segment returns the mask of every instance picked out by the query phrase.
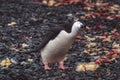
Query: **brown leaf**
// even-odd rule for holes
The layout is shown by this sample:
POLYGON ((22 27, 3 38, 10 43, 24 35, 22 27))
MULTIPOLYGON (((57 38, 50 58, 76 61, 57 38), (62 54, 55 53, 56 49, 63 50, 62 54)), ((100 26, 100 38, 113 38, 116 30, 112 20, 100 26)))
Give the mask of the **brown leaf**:
POLYGON ((85 34, 85 38, 89 41, 93 41, 97 38, 92 38, 86 35, 85 34))
POLYGON ((91 42, 88 44, 86 44, 87 49, 88 48, 97 46, 97 43, 91 42))
POLYGON ((42 3, 42 4, 47 5, 48 4, 47 0, 43 0, 42 3))
POLYGON ((77 66, 76 69, 77 72, 82 71, 91 70, 89 71, 94 71, 100 66, 94 62, 89 62, 91 63, 84 63, 77 66))
POLYGON ((48 6, 52 6, 57 2, 54 0, 49 0, 48 5, 48 6))
POLYGON ((120 47, 120 44, 117 44, 115 41, 112 45, 112 48, 116 49, 120 47))
POLYGON ((9 58, 7 58, 3 60, 0 62, 0 65, 6 68, 7 68, 12 64, 9 58))
POLYGON ((112 36, 109 36, 105 38, 104 37, 103 42, 111 42, 112 40, 111 41, 112 36))

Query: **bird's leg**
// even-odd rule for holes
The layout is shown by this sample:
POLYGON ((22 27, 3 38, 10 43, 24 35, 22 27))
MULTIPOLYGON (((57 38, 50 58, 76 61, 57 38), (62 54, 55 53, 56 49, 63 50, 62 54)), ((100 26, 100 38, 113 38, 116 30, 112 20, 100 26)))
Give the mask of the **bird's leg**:
POLYGON ((46 70, 50 70, 52 69, 48 66, 48 62, 47 64, 44 64, 44 69, 46 70))
POLYGON ((64 62, 62 61, 63 62, 59 62, 59 69, 60 69, 64 70, 68 68, 64 66, 64 62))

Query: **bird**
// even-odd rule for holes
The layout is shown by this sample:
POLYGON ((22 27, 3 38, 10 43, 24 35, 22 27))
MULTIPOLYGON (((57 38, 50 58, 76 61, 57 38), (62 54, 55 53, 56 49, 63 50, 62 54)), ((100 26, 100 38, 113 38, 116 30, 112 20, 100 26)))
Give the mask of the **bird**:
POLYGON ((43 64, 44 64, 44 68, 45 70, 49 70, 51 69, 48 64, 53 63, 57 63, 59 64, 58 68, 60 69, 64 69, 63 70, 67 68, 67 67, 64 66, 64 59, 66 56, 67 52, 70 48, 71 47, 73 42, 74 42, 75 38, 79 33, 81 28, 85 27, 84 26, 84 24, 79 21, 75 21, 77 22, 74 22, 71 28, 71 30, 66 28, 64 24, 63 28, 62 26, 51 28, 50 32, 48 34, 43 40, 43 41, 40 46, 39 49, 40 47, 40 52, 43 64))
POLYGON ((42 43, 40 44, 34 49, 29 51, 23 52, 21 53, 28 53, 35 52, 39 51, 42 59, 42 61, 44 65, 44 69, 47 70, 51 70, 51 67, 50 69, 49 64, 53 63, 57 63, 59 64, 58 67, 60 69, 65 70, 67 67, 64 66, 64 60, 66 56, 68 51, 71 47, 73 43, 76 38, 76 36, 78 36, 80 31, 84 29, 85 29, 86 26, 81 22, 79 21, 70 22, 72 21, 68 22, 65 22, 61 24, 56 26, 57 27, 52 27, 47 31, 45 37, 44 35, 44 39, 40 42, 42 43))

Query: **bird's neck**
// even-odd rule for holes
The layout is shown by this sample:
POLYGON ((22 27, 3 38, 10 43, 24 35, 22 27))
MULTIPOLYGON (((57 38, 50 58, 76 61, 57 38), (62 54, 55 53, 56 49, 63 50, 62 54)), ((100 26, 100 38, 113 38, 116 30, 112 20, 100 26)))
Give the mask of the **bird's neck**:
POLYGON ((70 36, 73 37, 77 36, 79 32, 79 29, 75 28, 77 27, 72 27, 72 29, 70 33, 70 36))

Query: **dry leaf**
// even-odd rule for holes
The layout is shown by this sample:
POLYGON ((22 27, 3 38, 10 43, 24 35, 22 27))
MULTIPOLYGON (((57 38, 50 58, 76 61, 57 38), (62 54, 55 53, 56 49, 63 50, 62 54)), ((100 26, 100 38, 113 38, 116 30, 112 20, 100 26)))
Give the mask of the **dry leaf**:
POLYGON ((81 64, 76 67, 76 71, 79 71, 77 72, 82 71, 86 71, 87 70, 94 71, 100 66, 97 64, 94 63, 96 62, 91 62, 89 63, 85 63, 81 64))
POLYGON ((97 52, 98 52, 102 49, 96 49, 95 47, 94 51, 97 52))
POLYGON ((116 49, 120 47, 120 45, 115 42, 112 44, 112 48, 116 49))
POLYGON ((97 24, 92 28, 95 30, 100 30, 106 28, 106 26, 102 26, 102 25, 97 24))
POLYGON ((111 61, 117 59, 115 58, 119 58, 119 52, 118 51, 114 49, 115 50, 113 50, 110 52, 106 53, 106 55, 105 56, 109 58, 111 61))
POLYGON ((97 38, 92 38, 88 36, 85 35, 85 38, 89 41, 93 41, 97 38))
POLYGON ((49 0, 48 5, 48 6, 52 6, 57 2, 54 0, 49 0))
POLYGON ((110 16, 109 16, 105 19, 111 20, 115 19, 114 18, 110 16))
POLYGON ((85 52, 83 53, 87 53, 90 54, 94 52, 95 51, 91 48, 83 51, 85 52))
POLYGON ((27 39, 29 39, 29 37, 25 35, 24 34, 22 38, 26 40, 27 39))
POLYGON ((90 27, 86 26, 84 30, 87 31, 91 30, 90 29, 90 27))
POLYGON ((28 61, 28 62, 32 63, 30 62, 33 62, 33 59, 29 58, 28 61))
POLYGON ((112 40, 111 41, 112 36, 109 36, 105 38, 104 37, 103 42, 111 42, 112 40))
POLYGON ((28 44, 24 43, 22 44, 22 48, 25 48, 29 46, 28 44))
POLYGON ((3 60, 0 62, 0 65, 6 68, 8 68, 11 64, 11 62, 9 58, 7 58, 3 60))
POLYGON ((80 36, 76 36, 75 38, 81 40, 84 38, 80 36))
POLYGON ((11 50, 18 51, 19 51, 17 46, 13 46, 11 49, 11 50))
POLYGON ((42 4, 47 5, 47 3, 48 5, 47 0, 43 0, 42 3, 42 4))
POLYGON ((93 9, 90 7, 84 7, 84 9, 89 11, 93 9))
POLYGON ((97 44, 93 42, 88 43, 90 44, 86 44, 87 49, 88 48, 97 46, 97 44))
POLYGON ((113 33, 113 36, 117 37, 120 36, 120 33, 116 31, 116 32, 113 33))
POLYGON ((86 20, 86 16, 80 16, 80 18, 84 20, 85 18, 86 20))
POLYGON ((96 36, 96 38, 101 39, 105 39, 107 37, 105 36, 96 36))
POLYGON ((99 58, 94 62, 97 64, 108 63, 112 62, 110 61, 112 60, 106 57, 104 58, 99 58))
POLYGON ((8 23, 8 26, 12 26, 16 25, 16 22, 12 22, 8 23))

